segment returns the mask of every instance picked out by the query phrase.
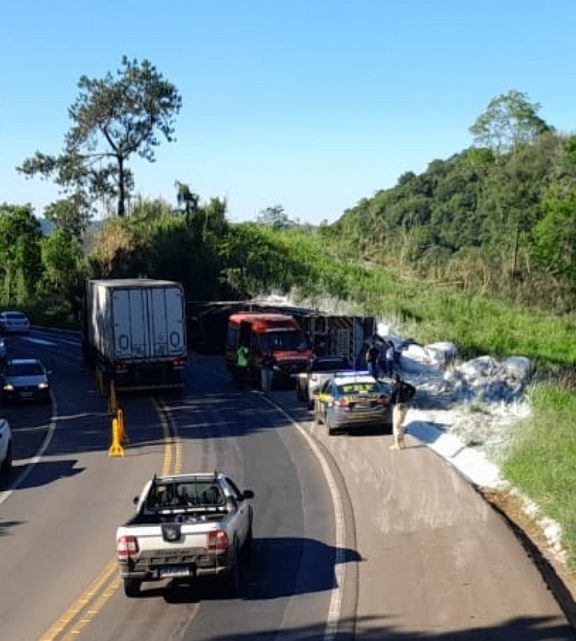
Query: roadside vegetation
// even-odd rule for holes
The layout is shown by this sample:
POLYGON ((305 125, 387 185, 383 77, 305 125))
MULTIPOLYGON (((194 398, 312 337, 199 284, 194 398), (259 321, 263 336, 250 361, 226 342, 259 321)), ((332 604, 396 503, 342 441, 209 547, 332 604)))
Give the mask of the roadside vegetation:
POLYGON ((446 160, 433 160, 423 174, 404 173, 396 186, 364 199, 334 223, 314 226, 291 220, 279 204, 263 211, 253 223, 232 224, 227 219, 228 202, 218 197, 203 201, 187 183, 174 180, 175 202, 142 199, 134 194, 134 178, 127 164, 134 153, 152 161, 161 136, 170 142, 181 100, 175 87, 163 79, 152 65, 124 59, 117 75, 100 80, 80 78, 80 96, 69 111, 73 122, 60 155, 37 153, 18 168, 27 176, 51 177, 63 190, 63 198, 47 206, 40 221, 29 205, 0 203, 0 307, 25 309, 33 322, 79 328, 85 279, 144 276, 177 280, 183 284, 189 300, 240 300, 269 293, 290 294, 295 301, 322 309, 335 301, 346 311, 376 315, 394 323, 402 335, 424 343, 452 340, 463 357, 527 355, 536 367, 530 397, 534 413, 529 423, 514 427, 516 436, 503 467, 508 479, 561 525, 572 565, 576 566, 576 504, 572 488, 576 486, 576 387, 573 373, 576 356, 576 136, 560 134, 538 116, 539 107, 517 90, 495 98, 470 128, 475 145, 446 160), (109 201, 108 213, 94 224, 94 202, 109 201))

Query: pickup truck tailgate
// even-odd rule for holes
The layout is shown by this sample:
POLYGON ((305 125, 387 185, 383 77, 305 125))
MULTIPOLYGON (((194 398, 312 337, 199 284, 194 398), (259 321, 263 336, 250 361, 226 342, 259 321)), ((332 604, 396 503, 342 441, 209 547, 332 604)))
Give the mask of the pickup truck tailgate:
POLYGON ((202 551, 207 549, 208 539, 208 532, 216 529, 216 526, 212 524, 204 524, 200 526, 193 524, 168 523, 161 525, 139 526, 133 531, 128 527, 125 534, 136 536, 140 553, 146 553, 150 551, 171 550, 177 550, 181 548, 195 549, 202 551))
POLYGON ((117 538, 127 537, 131 539, 132 550, 126 555, 118 555, 123 574, 150 576, 157 578, 177 576, 192 576, 204 574, 218 574, 226 569, 229 550, 227 546, 209 546, 209 537, 211 532, 217 533, 218 523, 187 524, 183 523, 172 522, 163 524, 132 526, 119 529, 117 538))

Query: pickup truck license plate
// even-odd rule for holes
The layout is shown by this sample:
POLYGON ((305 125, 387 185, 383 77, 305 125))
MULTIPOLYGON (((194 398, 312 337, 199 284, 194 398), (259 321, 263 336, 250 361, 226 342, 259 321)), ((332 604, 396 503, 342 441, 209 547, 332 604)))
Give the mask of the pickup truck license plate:
POLYGON ((161 577, 186 577, 191 575, 190 567, 186 565, 170 565, 166 566, 160 566, 159 573, 161 577))

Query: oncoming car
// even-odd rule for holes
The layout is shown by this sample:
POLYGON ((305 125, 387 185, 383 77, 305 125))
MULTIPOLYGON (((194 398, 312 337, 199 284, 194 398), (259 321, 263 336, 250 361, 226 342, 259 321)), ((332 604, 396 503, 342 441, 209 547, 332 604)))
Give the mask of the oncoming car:
POLYGON ((28 333, 30 329, 30 325, 28 317, 23 312, 17 311, 4 311, 0 313, 0 332, 5 334, 28 333))
POLYGON ((50 401, 50 387, 48 377, 48 373, 40 360, 36 358, 15 358, 7 360, 2 370, 1 377, 1 394, 3 402, 4 401, 39 400, 45 402, 50 401))
POLYGON ((372 426, 390 431, 392 417, 390 400, 391 396, 391 390, 387 383, 375 380, 368 372, 334 374, 322 386, 314 401, 314 411, 316 423, 325 423, 330 435, 342 430, 366 426, 372 426))

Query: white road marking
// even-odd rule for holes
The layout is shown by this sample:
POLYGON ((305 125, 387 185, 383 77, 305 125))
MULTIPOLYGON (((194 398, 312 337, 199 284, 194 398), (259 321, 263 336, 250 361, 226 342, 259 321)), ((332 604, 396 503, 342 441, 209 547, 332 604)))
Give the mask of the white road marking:
POLYGON ((331 641, 337 637, 342 601, 342 586, 344 582, 346 565, 345 560, 345 527, 343 506, 337 484, 324 454, 315 441, 297 421, 292 417, 278 404, 266 396, 261 397, 271 405, 293 424, 304 437, 319 463, 326 479, 332 500, 335 519, 335 544, 336 550, 335 567, 336 587, 332 590, 325 631, 323 637, 323 641, 331 641))
POLYGON ((30 336, 23 336, 22 339, 29 342, 41 345, 50 346, 56 346, 59 344, 63 344, 72 346, 76 347, 80 347, 80 342, 67 339, 63 338, 55 337, 50 339, 30 336))
POLYGON ((17 488, 21 486, 32 470, 35 465, 40 462, 50 443, 54 434, 58 418, 58 407, 54 395, 51 395, 52 405, 52 413, 47 433, 42 444, 33 458, 28 460, 24 468, 10 485, 7 490, 0 492, 0 504, 1 506, 17 488))
POLYGON ((56 344, 55 342, 49 341, 44 339, 27 336, 26 337, 22 337, 24 341, 30 342, 36 344, 48 346, 55 346, 56 344))

